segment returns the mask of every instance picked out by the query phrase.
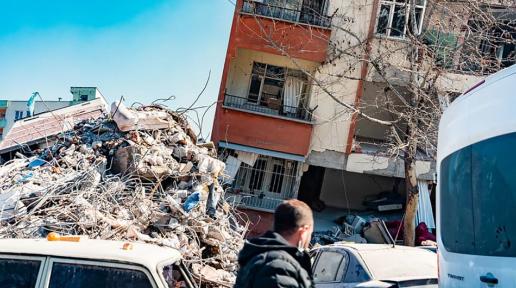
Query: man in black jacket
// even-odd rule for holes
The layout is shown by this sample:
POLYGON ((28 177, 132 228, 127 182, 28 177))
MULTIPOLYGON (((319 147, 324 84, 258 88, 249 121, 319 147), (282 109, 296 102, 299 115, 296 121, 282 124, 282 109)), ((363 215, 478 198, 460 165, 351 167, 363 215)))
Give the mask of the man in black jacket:
POLYGON ((234 288, 262 288, 277 287, 308 288, 313 287, 310 257, 306 251, 310 242, 313 226, 313 217, 311 209, 305 203, 298 200, 288 200, 277 206, 274 216, 274 231, 270 231, 258 238, 247 240, 239 256, 240 268, 234 288))

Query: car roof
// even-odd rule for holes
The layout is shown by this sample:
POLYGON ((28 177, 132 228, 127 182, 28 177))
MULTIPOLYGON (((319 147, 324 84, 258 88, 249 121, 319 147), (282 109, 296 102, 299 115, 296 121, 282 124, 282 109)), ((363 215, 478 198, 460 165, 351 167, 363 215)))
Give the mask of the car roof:
POLYGON ((353 251, 361 257, 374 279, 381 280, 391 280, 396 281, 418 279, 432 279, 437 278, 437 257, 435 253, 427 250, 414 247, 402 246, 395 246, 383 244, 361 244, 342 242, 337 243, 319 248, 319 249, 327 247, 336 248, 342 247, 353 251))
POLYGON ((49 241, 43 238, 41 239, 0 239, 0 254, 17 254, 60 257, 81 259, 105 261, 112 261, 123 262, 141 265, 153 270, 159 263, 166 262, 174 262, 181 259, 181 255, 179 251, 175 249, 142 243, 128 242, 132 244, 132 249, 123 250, 123 246, 127 241, 119 241, 101 240, 82 238, 79 242, 59 241, 49 241))

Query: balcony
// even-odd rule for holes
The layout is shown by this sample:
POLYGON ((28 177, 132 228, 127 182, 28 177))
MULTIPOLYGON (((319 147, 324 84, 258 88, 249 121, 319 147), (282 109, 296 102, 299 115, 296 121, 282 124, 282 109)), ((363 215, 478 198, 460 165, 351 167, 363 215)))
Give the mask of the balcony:
POLYGON ((307 109, 303 107, 299 107, 284 105, 281 99, 273 98, 267 98, 267 100, 254 102, 250 99, 246 97, 242 97, 226 94, 225 93, 224 104, 225 108, 230 108, 262 114, 283 118, 299 120, 309 122, 311 121, 311 113, 307 109))
POLYGON ((316 12, 311 9, 305 9, 297 10, 279 6, 272 5, 270 4, 257 2, 249 0, 244 0, 242 8, 242 13, 265 16, 266 17, 283 20, 291 22, 300 23, 327 28, 331 27, 331 17, 321 15, 321 14, 316 12), (302 11, 307 10, 309 11, 302 11))
POLYGON ((242 162, 239 164, 237 160, 241 151, 224 148, 224 152, 220 155, 226 162, 227 166, 233 168, 237 165, 239 166, 236 175, 231 180, 231 188, 227 190, 226 194, 227 200, 242 208, 252 209, 260 211, 273 212, 278 205, 285 199, 289 199, 295 196, 294 188, 300 162, 263 155, 257 155, 256 160, 252 163, 247 164, 242 162), (228 161, 232 156, 234 161, 228 161))

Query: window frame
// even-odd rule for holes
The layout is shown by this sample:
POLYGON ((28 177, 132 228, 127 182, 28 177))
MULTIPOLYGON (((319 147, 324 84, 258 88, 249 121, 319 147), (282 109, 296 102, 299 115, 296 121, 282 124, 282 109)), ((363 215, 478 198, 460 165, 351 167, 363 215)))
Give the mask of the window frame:
POLYGON ((165 260, 167 261, 160 262, 157 266, 157 272, 160 279, 164 286, 164 287, 168 288, 168 285, 165 278, 164 279, 163 271, 164 267, 171 265, 177 265, 179 268, 180 272, 186 281, 189 286, 189 287, 196 288, 198 287, 197 284, 192 277, 192 275, 188 273, 188 271, 185 267, 183 262, 180 260, 165 260))
MULTIPOLYGON (((243 12, 250 8, 244 9, 245 5, 250 5, 254 9, 258 8, 254 2, 264 5, 260 8, 271 9, 273 10, 264 10, 268 12, 262 12, 258 14, 264 17, 281 20, 282 21, 297 23, 301 23, 313 26, 326 27, 325 25, 321 25, 320 20, 319 22, 315 21, 311 22, 312 21, 303 22, 301 18, 307 14, 304 10, 306 6, 303 0, 258 0, 244 0, 244 6, 242 9, 243 13, 248 13, 252 14, 252 12, 243 12), (274 8, 279 8, 281 13, 282 14, 277 15, 273 15, 274 8), (297 2, 296 8, 289 7, 290 1, 297 2)), ((322 18, 328 17, 329 4, 329 0, 319 0, 321 3, 321 8, 320 15, 312 14, 322 18)))
MULTIPOLYGON (((379 5, 375 23, 375 28, 374 32, 376 36, 385 38, 394 39, 405 39, 407 34, 407 28, 409 25, 410 17, 411 17, 409 0, 405 0, 408 2, 396 2, 396 0, 381 0, 378 5, 379 5), (405 22, 403 30, 400 36, 392 36, 392 22, 394 17, 394 13, 396 6, 403 7, 409 13, 405 13, 405 22), (387 21, 386 32, 383 34, 378 32, 378 26, 380 18, 381 9, 383 5, 389 6, 389 13, 387 21)), ((422 28, 424 20, 426 9, 428 2, 427 0, 420 0, 425 2, 422 4, 415 4, 416 9, 421 9, 421 14, 420 23, 418 23, 418 30, 417 35, 420 35, 422 32, 422 28)))
POLYGON ((25 111, 23 110, 15 110, 15 121, 19 120, 24 118, 24 116, 23 116, 25 111))
MULTIPOLYGON (((251 67, 251 71, 249 75, 248 85, 246 95, 246 101, 248 104, 260 106, 268 109, 275 110, 265 105, 261 105, 263 94, 263 88, 265 81, 265 79, 278 80, 283 82, 283 87, 282 85, 279 99, 282 107, 283 107, 285 88, 286 81, 293 71, 296 73, 303 73, 301 70, 288 68, 289 67, 275 65, 256 61, 253 61, 251 67), (260 78, 260 86, 256 102, 251 102, 249 97, 252 83, 254 75, 260 78), (284 69, 283 78, 278 78, 267 76, 267 70, 269 66, 272 66, 284 69), (264 74, 257 74, 253 71, 256 64, 264 65, 264 74)), ((309 81, 307 78, 295 77, 303 80, 303 86, 301 96, 299 100, 299 103, 297 108, 306 106, 308 101, 309 90, 309 81)), ((277 110, 280 114, 284 113, 283 108, 279 108, 281 109, 277 110)))
POLYGON ((279 99, 281 103, 283 102, 284 90, 284 85, 285 85, 288 68, 271 64, 264 63, 253 61, 251 68, 250 77, 247 92, 247 103, 254 104, 259 106, 268 107, 261 104, 263 95, 263 88, 266 77, 268 79, 279 81, 283 81, 283 85, 281 88, 280 97, 279 99), (256 103, 249 101, 250 90, 254 75, 260 78, 260 86, 256 103), (272 66, 280 68, 284 70, 284 74, 283 78, 276 78, 267 76, 267 70, 269 66, 272 66), (256 74, 254 71, 255 64, 264 65, 264 70, 263 74, 256 74))
POLYGON ((75 264, 82 265, 98 266, 102 267, 117 268, 121 269, 134 270, 142 272, 148 277, 150 283, 153 288, 159 288, 151 272, 147 268, 140 266, 136 265, 124 264, 116 262, 99 261, 70 258, 48 257, 43 274, 43 278, 40 287, 49 288, 53 265, 55 263, 75 264))

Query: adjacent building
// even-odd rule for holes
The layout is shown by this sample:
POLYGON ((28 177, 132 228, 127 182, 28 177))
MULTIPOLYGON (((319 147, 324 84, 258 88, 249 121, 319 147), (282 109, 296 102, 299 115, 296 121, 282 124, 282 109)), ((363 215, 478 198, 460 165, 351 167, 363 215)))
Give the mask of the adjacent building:
MULTIPOLYGON (((398 194, 404 199, 404 163, 382 150, 388 128, 361 118, 328 96, 316 81, 328 83, 325 87, 338 97, 338 101, 360 107, 380 118, 388 119, 389 115, 374 110, 374 102, 387 86, 380 75, 365 61, 354 65, 355 69, 346 69, 356 55, 343 56, 329 63, 329 55, 336 52, 334 43, 352 42, 350 35, 359 39, 366 39, 368 48, 360 57, 366 59, 384 51, 382 47, 402 45, 408 36, 404 21, 414 21, 419 30, 437 21, 431 12, 444 13, 432 7, 433 1, 416 0, 414 9, 416 18, 408 20, 406 1, 376 0, 333 1, 329 0, 237 0, 218 99, 212 136, 226 162, 230 188, 226 195, 228 200, 237 203, 254 223, 254 232, 259 233, 270 226, 272 212, 283 199, 299 198, 321 212, 316 213, 319 229, 329 228, 337 216, 367 209, 363 202, 380 194, 398 194), (346 77, 338 76, 343 70, 348 71, 346 77), (339 11, 339 18, 334 17, 335 11, 339 11)), ((459 94, 480 79, 487 72, 459 60, 456 52, 465 32, 458 28, 456 34, 435 32, 440 43, 454 43, 453 49, 440 51, 447 74, 438 84, 446 92, 446 97, 459 94)), ((421 154, 416 164, 420 190, 427 194, 431 192, 435 178, 435 162, 421 154)), ((491 68, 498 69, 514 63, 515 46, 501 44, 493 48, 485 45, 485 55, 498 59, 499 66, 491 68)), ((404 86, 404 69, 389 69, 387 77, 397 80, 396 85, 404 86)), ((486 11, 493 13, 504 11, 508 20, 516 14, 501 6, 489 6, 486 11)), ((390 58, 402 63, 407 55, 391 53, 390 58)), ((384 209, 402 209, 395 205, 384 209)))
MULTIPOLYGON (((70 91, 72 95, 72 100, 63 100, 59 96, 59 100, 51 101, 43 101, 40 99, 35 99, 34 112, 35 115, 55 110, 74 105, 102 97, 102 95, 96 87, 71 87, 70 91)), ((3 139, 12 127, 16 121, 26 118, 31 116, 27 106, 27 101, 29 97, 28 95, 26 100, 0 100, 0 139, 3 139)))

